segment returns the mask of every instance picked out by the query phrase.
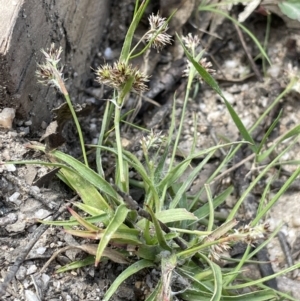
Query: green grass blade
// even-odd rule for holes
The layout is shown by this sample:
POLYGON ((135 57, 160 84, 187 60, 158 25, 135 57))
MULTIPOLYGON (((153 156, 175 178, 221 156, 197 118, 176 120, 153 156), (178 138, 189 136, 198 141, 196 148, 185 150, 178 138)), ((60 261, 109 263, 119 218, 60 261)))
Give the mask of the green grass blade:
POLYGON ((90 231, 97 231, 101 229, 99 228, 80 216, 80 215, 77 214, 72 208, 68 208, 69 211, 73 217, 77 220, 79 224, 85 228, 90 231))
POLYGON ((165 235, 164 235, 159 223, 158 220, 153 212, 149 206, 147 209, 150 215, 151 215, 152 221, 154 225, 157 239, 160 246, 164 249, 170 251, 172 250, 167 243, 165 239, 165 235))
POLYGON ((209 218, 208 222, 207 231, 212 231, 214 226, 214 209, 212 197, 210 188, 208 184, 204 184, 207 195, 208 202, 209 208, 209 218))
MULTIPOLYGON (((49 225, 59 226, 68 227, 75 226, 79 225, 78 221, 74 220, 60 221, 56 221, 38 220, 38 222, 49 225)), ((109 216, 105 213, 100 215, 86 218, 86 222, 87 221, 91 223, 104 223, 104 225, 109 218, 109 216)))
POLYGON ((95 266, 97 266, 104 251, 106 247, 110 241, 112 236, 118 229, 119 228, 126 218, 129 211, 125 205, 126 204, 120 204, 116 210, 115 214, 111 220, 105 231, 104 235, 99 244, 98 247, 95 260, 95 266))
POLYGON ((213 294, 210 300, 213 301, 217 301, 221 300, 222 288, 222 275, 221 268, 216 264, 210 260, 204 255, 200 253, 199 255, 207 262, 210 267, 213 274, 214 284, 214 289, 213 294))
POLYGON ((152 261, 148 261, 148 260, 143 259, 139 261, 138 261, 131 265, 118 276, 106 292, 102 300, 103 301, 109 301, 110 299, 117 290, 120 285, 128 278, 132 275, 135 274, 141 270, 145 268, 151 267, 155 265, 152 261))
POLYGON ((272 207, 277 201, 284 193, 295 180, 300 174, 300 167, 293 172, 293 173, 285 182, 283 186, 281 188, 262 210, 258 213, 256 217, 252 222, 254 224, 256 224, 272 207))
POLYGON ((72 189, 77 192, 77 193, 85 204, 93 207, 96 209, 102 210, 110 214, 114 213, 113 212, 112 208, 110 206, 95 187, 94 185, 93 185, 77 173, 63 168, 58 172, 62 173, 65 178, 72 189))
MULTIPOLYGON (((234 189, 233 186, 230 186, 213 200, 213 208, 215 209, 223 203, 224 203, 227 197, 232 193, 234 189)), ((209 205, 210 204, 206 203, 195 211, 194 214, 199 220, 204 218, 208 216, 210 211, 209 210, 209 205)))
POLYGON ((71 270, 77 269, 85 266, 89 266, 93 264, 95 259, 95 257, 93 256, 89 256, 85 258, 85 259, 77 261, 71 262, 71 263, 59 268, 59 269, 56 270, 56 273, 62 273, 71 270))
POLYGON ((229 220, 233 219, 240 207, 242 203, 246 197, 254 187, 259 181, 272 167, 276 165, 279 160, 287 151, 291 149, 296 142, 297 140, 297 138, 295 138, 293 142, 292 142, 268 165, 261 171, 257 177, 253 180, 245 191, 235 205, 231 211, 227 219, 228 220, 229 220))
POLYGON ((51 156, 52 155, 58 159, 66 163, 74 169, 81 176, 101 191, 105 193, 110 196, 116 200, 117 200, 117 195, 115 191, 107 181, 94 171, 86 166, 82 163, 71 156, 70 156, 59 151, 55 151, 51 152, 51 156))
POLYGON ((135 31, 144 12, 149 2, 149 0, 146 0, 142 2, 139 8, 136 12, 131 23, 126 35, 122 49, 120 56, 120 61, 124 61, 127 62, 129 58, 129 55, 133 37, 135 31))
POLYGON ((275 273, 269 276, 265 277, 255 280, 240 284, 232 285, 233 286, 229 286, 226 288, 230 290, 233 289, 239 289, 247 287, 264 283, 264 282, 275 278, 279 276, 284 275, 292 271, 300 268, 300 263, 298 263, 292 266, 275 273))
POLYGON ((228 111, 230 114, 239 131, 243 138, 251 144, 251 149, 255 152, 257 152, 257 148, 254 141, 249 132, 245 127, 241 120, 233 108, 228 101, 227 101, 218 85, 214 78, 207 72, 205 68, 200 65, 192 56, 188 51, 181 40, 177 34, 177 37, 179 40, 184 50, 185 54, 189 60, 193 65, 204 81, 214 90, 221 96, 224 101, 228 111))
POLYGON ((199 174, 202 169, 205 165, 210 159, 215 152, 216 151, 212 151, 212 152, 207 154, 207 155, 196 168, 192 171, 188 177, 180 187, 178 191, 176 193, 175 197, 171 202, 169 207, 171 208, 175 208, 179 202, 182 196, 188 189, 192 184, 195 179, 199 174))

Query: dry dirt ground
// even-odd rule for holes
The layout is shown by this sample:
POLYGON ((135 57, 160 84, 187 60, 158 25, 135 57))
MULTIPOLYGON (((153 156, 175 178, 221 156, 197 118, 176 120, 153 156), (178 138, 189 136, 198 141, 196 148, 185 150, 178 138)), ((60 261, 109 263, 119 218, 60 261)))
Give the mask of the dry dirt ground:
MULTIPOLYGON (((42 219, 53 215, 67 218, 68 214, 64 206, 74 195, 56 179, 40 178, 49 171, 46 167, 10 165, 0 167, 0 266, 2 282, 9 270, 19 269, 9 283, 5 293, 1 296, 2 300, 101 300, 106 290, 117 276, 124 270, 125 266, 108 261, 104 261, 96 268, 92 266, 57 275, 54 269, 86 255, 76 250, 70 250, 61 254, 39 275, 40 270, 53 253, 60 248, 70 245, 78 245, 80 241, 63 232, 61 228, 41 226, 33 221, 37 218, 42 219), (23 253, 28 252, 27 256, 22 260, 23 253)), ((286 25, 279 17, 273 16, 268 45, 268 54, 273 66, 267 66, 265 77, 262 71, 262 61, 259 57, 255 63, 259 73, 254 73, 250 65, 235 28, 231 22, 224 20, 214 33, 219 37, 211 40, 209 36, 195 29, 201 22, 195 23, 194 17, 180 30, 185 34, 191 32, 202 35, 203 42, 207 47, 208 58, 212 61, 217 72, 216 77, 227 98, 239 115, 246 126, 253 124, 262 113, 283 90, 288 83, 289 66, 299 69, 300 57, 300 36, 287 29, 286 25)), ((166 131, 169 123, 174 91, 177 90, 176 115, 181 116, 185 80, 180 76, 185 61, 178 46, 171 46, 159 54, 153 51, 149 68, 153 72, 147 97, 155 100, 160 106, 158 107, 144 100, 135 122, 150 128, 166 131)), ((232 140, 239 139, 238 133, 220 98, 207 85, 201 85, 189 102, 178 159, 190 150, 195 130, 197 135, 196 149, 200 150, 215 145, 220 136, 232 140), (193 125, 193 113, 198 119, 197 129, 193 125)), ((268 246, 269 256, 274 272, 278 271, 290 264, 286 257, 295 262, 299 262, 300 238, 300 221, 299 186, 297 182, 278 202, 267 217, 272 229, 282 221, 283 225, 280 236, 275 238, 268 246)), ((91 64, 94 68, 106 60, 109 64, 118 57, 133 8, 132 1, 115 1, 115 6, 108 25, 106 38, 99 49, 99 54, 91 64)), ((30 132, 30 120, 15 120, 12 130, 0 130, 0 161, 32 159, 43 159, 40 154, 32 152, 25 148, 27 142, 40 139, 44 129, 34 133, 30 132)), ((279 112, 283 110, 281 118, 270 139, 274 139, 289 129, 300 123, 300 111, 299 92, 293 91, 285 96, 269 115, 269 119, 255 132, 255 138, 258 142, 279 112)), ((84 96, 86 102, 93 105, 93 109, 89 116, 82 119, 87 139, 95 144, 101 119, 103 100, 109 98, 112 92, 96 85, 91 74, 91 79, 86 88, 84 96)), ((122 285, 112 300, 143 300, 155 285, 159 275, 159 271, 149 269, 130 279, 122 285)), ((236 201, 241 174, 245 181, 258 171, 252 170, 249 162, 240 172, 229 176, 222 183, 231 181, 237 190, 221 210, 222 215, 228 213, 236 201)), ((291 293, 300 300, 300 273, 296 272, 277 278, 278 289, 291 293)), ((266 17, 253 12, 245 24, 261 42, 264 38, 266 25, 266 17)), ((217 153, 190 189, 195 194, 215 168, 224 154, 217 153)), ((76 155, 75 147, 77 140, 71 125, 66 125, 64 132, 67 139, 65 150, 76 155)), ((279 171, 277 185, 273 187, 271 194, 276 192, 296 166, 286 166, 279 171)), ((122 136, 129 144, 128 148, 134 151, 138 143, 135 132, 124 127, 122 136)), ((253 58, 260 53, 248 35, 243 34, 249 52, 253 58)), ((283 159, 300 160, 300 146, 298 143, 283 159)), ((250 213, 245 205, 244 212, 240 212, 242 219, 252 218, 250 213)), ((254 195, 254 208, 260 198, 261 192, 258 188, 254 195)), ((131 98, 128 103, 127 110, 134 105, 135 99, 131 98)), ((248 154, 245 150, 240 160, 248 154)))

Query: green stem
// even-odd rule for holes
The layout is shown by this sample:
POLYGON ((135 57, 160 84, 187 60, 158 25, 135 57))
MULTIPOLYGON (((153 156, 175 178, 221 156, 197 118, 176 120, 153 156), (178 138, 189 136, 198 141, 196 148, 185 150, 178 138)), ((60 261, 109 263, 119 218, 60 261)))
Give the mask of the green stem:
POLYGON ((109 123, 108 121, 109 117, 109 114, 110 102, 107 102, 105 110, 103 117, 103 120, 100 133, 99 132, 98 144, 97 142, 98 147, 96 149, 96 162, 97 170, 98 174, 102 176, 104 179, 104 172, 102 168, 101 157, 101 147, 100 147, 103 143, 105 132, 109 123))
POLYGON ((125 182, 124 168, 123 161, 123 157, 121 140, 120 131, 120 114, 121 108, 117 106, 115 108, 115 119, 114 117, 115 132, 117 148, 118 158, 119 171, 120 175, 120 180, 123 185, 125 182))
POLYGON ((64 92, 64 96, 69 107, 69 109, 71 113, 76 126, 79 137, 82 153, 84 160, 85 165, 88 167, 88 162, 87 158, 86 153, 84 142, 84 141, 81 128, 76 114, 69 96, 69 94, 65 94, 64 92))

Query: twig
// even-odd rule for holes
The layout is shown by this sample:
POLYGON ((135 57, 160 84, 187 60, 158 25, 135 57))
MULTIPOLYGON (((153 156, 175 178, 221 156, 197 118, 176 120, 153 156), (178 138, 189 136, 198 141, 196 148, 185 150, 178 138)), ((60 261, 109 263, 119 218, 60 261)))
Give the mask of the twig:
POLYGON ((43 195, 43 194, 36 192, 31 186, 26 184, 25 181, 21 181, 20 179, 9 173, 7 173, 3 175, 8 181, 13 183, 14 184, 23 192, 31 196, 40 202, 48 209, 53 210, 55 204, 57 203, 51 202, 49 202, 49 199, 45 198, 43 195))
POLYGON ((255 74, 257 78, 260 82, 263 82, 263 80, 262 76, 255 63, 252 57, 247 48, 247 46, 244 39, 243 35, 239 27, 235 24, 234 25, 243 48, 247 56, 249 62, 251 66, 253 71, 255 74))
MULTIPOLYGON (((42 234, 46 231, 49 226, 50 225, 41 224, 31 236, 32 237, 28 238, 29 241, 26 247, 21 249, 19 254, 16 258, 14 263, 7 272, 5 277, 3 283, 0 284, 0 296, 4 296, 7 288, 9 284, 15 276, 20 267, 24 261, 26 257, 32 248, 36 243, 42 234)), ((53 219, 57 219, 65 209, 65 208, 71 204, 67 203, 66 205, 61 207, 56 213, 53 217, 53 219)))
POLYGON ((214 179, 211 183, 211 184, 216 182, 221 179, 226 175, 229 173, 230 173, 235 170, 242 165, 249 161, 255 157, 255 153, 254 153, 250 155, 233 166, 225 171, 223 173, 216 177, 214 179))
MULTIPOLYGON (((289 245, 285 235, 282 231, 279 231, 277 235, 278 239, 280 243, 281 248, 285 256, 286 262, 289 268, 290 267, 294 265, 294 262, 290 246, 289 245)), ((293 272, 297 272, 295 273, 298 274, 298 271, 297 270, 293 272)), ((294 273, 293 275, 295 275, 294 273)))

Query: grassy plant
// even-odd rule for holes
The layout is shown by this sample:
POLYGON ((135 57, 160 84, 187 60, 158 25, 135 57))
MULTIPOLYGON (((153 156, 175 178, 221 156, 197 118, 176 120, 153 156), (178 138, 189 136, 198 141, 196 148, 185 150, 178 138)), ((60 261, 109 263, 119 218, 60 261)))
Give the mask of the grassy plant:
MULTIPOLYGON (((133 89, 139 92, 146 90, 147 76, 131 65, 130 60, 138 54, 143 55, 151 45, 159 49, 170 42, 170 36, 166 33, 168 21, 152 14, 149 19, 151 27, 139 43, 147 41, 143 51, 135 53, 136 47, 131 44, 135 30, 148 2, 144 1, 140 6, 136 5, 133 20, 127 34, 120 58, 113 66, 106 65, 99 68, 96 72, 98 81, 116 89, 114 95, 106 107, 96 152, 97 164, 97 172, 91 169, 88 164, 80 128, 75 112, 73 115, 79 134, 84 159, 84 163, 58 150, 54 150, 48 153, 52 163, 37 161, 13 162, 24 164, 39 164, 60 167, 58 177, 80 196, 82 202, 76 202, 72 205, 78 210, 69 209, 71 216, 70 220, 56 221, 40 221, 46 224, 64 227, 66 232, 83 239, 80 249, 88 253, 88 257, 60 268, 57 272, 62 272, 92 264, 98 265, 100 261, 108 259, 128 266, 117 278, 107 291, 102 300, 109 300, 124 280, 143 269, 151 267, 161 270, 161 279, 146 300, 170 300, 175 293, 184 300, 276 300, 280 297, 290 300, 295 300, 288 295, 278 292, 263 285, 264 281, 298 268, 299 264, 274 275, 254 281, 243 278, 241 272, 247 262, 251 261, 257 250, 252 251, 250 245, 260 239, 265 239, 264 245, 275 235, 276 231, 268 237, 268 227, 263 221, 266 214, 300 172, 299 168, 294 172, 285 185, 266 205, 262 199, 257 213, 257 217, 250 225, 234 230, 237 223, 235 217, 244 199, 257 183, 297 141, 300 127, 296 127, 275 141, 272 145, 267 147, 264 143, 257 145, 251 135, 252 132, 272 108, 294 84, 295 78, 254 125, 248 130, 223 94, 217 83, 212 76, 213 71, 208 63, 202 59, 203 52, 199 53, 195 52, 198 41, 196 37, 189 36, 180 41, 190 63, 186 72, 188 78, 182 114, 174 143, 171 139, 175 131, 175 98, 170 130, 167 136, 152 132, 140 140, 140 146, 143 153, 143 164, 136 155, 125 150, 121 143, 121 110, 127 96, 133 89), (178 164, 174 160, 184 121, 184 115, 193 81, 197 77, 204 81, 221 96, 231 116, 244 140, 222 144, 197 152, 193 151, 178 164), (223 224, 218 223, 216 209, 224 202, 233 189, 229 187, 217 195, 211 195, 210 185, 228 165, 241 145, 247 143, 253 152, 252 161, 257 165, 268 156, 278 145, 283 145, 287 139, 293 139, 262 171, 252 182, 249 187, 239 200, 223 224), (217 169, 197 196, 193 197, 189 194, 189 188, 212 155, 219 149, 227 149, 227 154, 217 169), (222 254, 238 241, 245 242, 249 246, 244 255, 233 269, 223 268, 217 264, 222 254), (104 177, 101 155, 103 151, 112 153, 116 157, 115 179, 114 183, 108 182, 104 177), (201 163, 191 172, 184 184, 179 180, 195 158, 203 158, 201 163), (130 195, 131 185, 141 189, 144 199, 143 205, 138 204, 130 195), (139 176, 139 181, 129 179, 128 168, 134 169, 139 176), (208 203, 201 205, 199 195, 205 190, 208 197, 208 203), (105 138, 108 132, 114 132, 114 138, 105 138), (251 292, 246 292, 241 289, 255 287, 251 292), (177 292, 171 290, 175 283, 179 288, 177 292), (109 139, 110 143, 104 144, 109 139)), ((39 73, 46 84, 55 84, 66 98, 72 112, 74 112, 57 65, 59 57, 53 48, 50 53, 55 53, 55 63, 45 68, 41 64, 39 73)), ((46 152, 45 146, 29 144, 30 148, 46 152)), ((276 120, 262 141, 265 142, 277 122, 276 120)), ((50 54, 45 53, 48 63, 50 54)))

